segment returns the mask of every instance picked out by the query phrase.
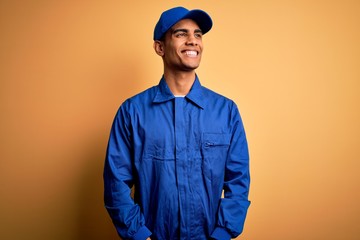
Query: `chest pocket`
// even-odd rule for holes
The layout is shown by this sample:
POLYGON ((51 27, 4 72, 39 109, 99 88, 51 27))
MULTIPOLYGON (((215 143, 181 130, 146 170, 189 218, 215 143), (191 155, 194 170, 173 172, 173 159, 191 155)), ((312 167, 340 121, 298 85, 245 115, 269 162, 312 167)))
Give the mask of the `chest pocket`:
POLYGON ((226 161, 228 156, 228 152, 230 144, 231 136, 230 134, 216 133, 203 133, 202 143, 203 167, 205 174, 212 180, 222 180, 224 175, 226 161))

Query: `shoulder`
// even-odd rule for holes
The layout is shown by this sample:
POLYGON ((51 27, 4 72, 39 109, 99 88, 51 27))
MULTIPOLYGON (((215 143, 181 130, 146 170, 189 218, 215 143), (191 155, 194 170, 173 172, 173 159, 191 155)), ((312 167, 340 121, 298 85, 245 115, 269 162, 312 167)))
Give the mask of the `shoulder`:
POLYGON ((207 103, 212 104, 216 104, 214 103, 225 105, 231 108, 237 107, 235 102, 231 99, 221 94, 210 89, 206 87, 202 86, 203 91, 203 95, 206 100, 207 103))
POLYGON ((153 86, 131 97, 127 99, 127 101, 140 102, 138 101, 143 102, 144 100, 151 99, 151 101, 154 97, 157 91, 158 87, 158 85, 154 86, 153 86))
POLYGON ((128 107, 141 105, 148 104, 151 102, 156 94, 158 87, 159 86, 153 86, 137 94, 130 97, 124 101, 121 105, 121 107, 128 107))

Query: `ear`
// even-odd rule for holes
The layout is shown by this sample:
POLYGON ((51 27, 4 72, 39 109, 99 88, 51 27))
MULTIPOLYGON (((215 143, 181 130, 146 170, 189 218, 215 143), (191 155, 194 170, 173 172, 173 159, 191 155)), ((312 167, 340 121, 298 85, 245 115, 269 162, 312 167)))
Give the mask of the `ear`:
POLYGON ((164 43, 162 41, 156 40, 153 45, 155 51, 158 55, 162 57, 163 55, 164 57, 164 43))

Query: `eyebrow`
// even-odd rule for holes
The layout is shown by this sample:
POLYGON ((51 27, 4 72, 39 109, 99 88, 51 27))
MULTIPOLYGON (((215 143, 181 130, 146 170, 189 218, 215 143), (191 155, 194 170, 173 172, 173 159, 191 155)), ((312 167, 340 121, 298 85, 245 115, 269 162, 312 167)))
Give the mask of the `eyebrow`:
MULTIPOLYGON (((178 29, 174 29, 172 33, 174 34, 180 32, 186 32, 186 33, 190 31, 187 29, 180 28, 178 29)), ((202 33, 202 30, 200 29, 195 29, 194 33, 202 33)))

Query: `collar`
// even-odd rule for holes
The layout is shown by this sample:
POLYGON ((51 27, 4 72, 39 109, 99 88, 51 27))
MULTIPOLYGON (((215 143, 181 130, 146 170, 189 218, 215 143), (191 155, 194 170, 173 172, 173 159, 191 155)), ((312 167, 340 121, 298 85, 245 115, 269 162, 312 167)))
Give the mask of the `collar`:
MULTIPOLYGON (((205 102, 203 99, 203 89, 197 76, 196 74, 196 77, 192 87, 191 86, 190 92, 184 97, 186 98, 199 107, 203 109, 205 104, 205 102)), ((174 99, 175 97, 172 93, 167 84, 165 80, 164 76, 163 76, 159 83, 157 92, 153 100, 154 103, 160 103, 168 101, 174 99)))

